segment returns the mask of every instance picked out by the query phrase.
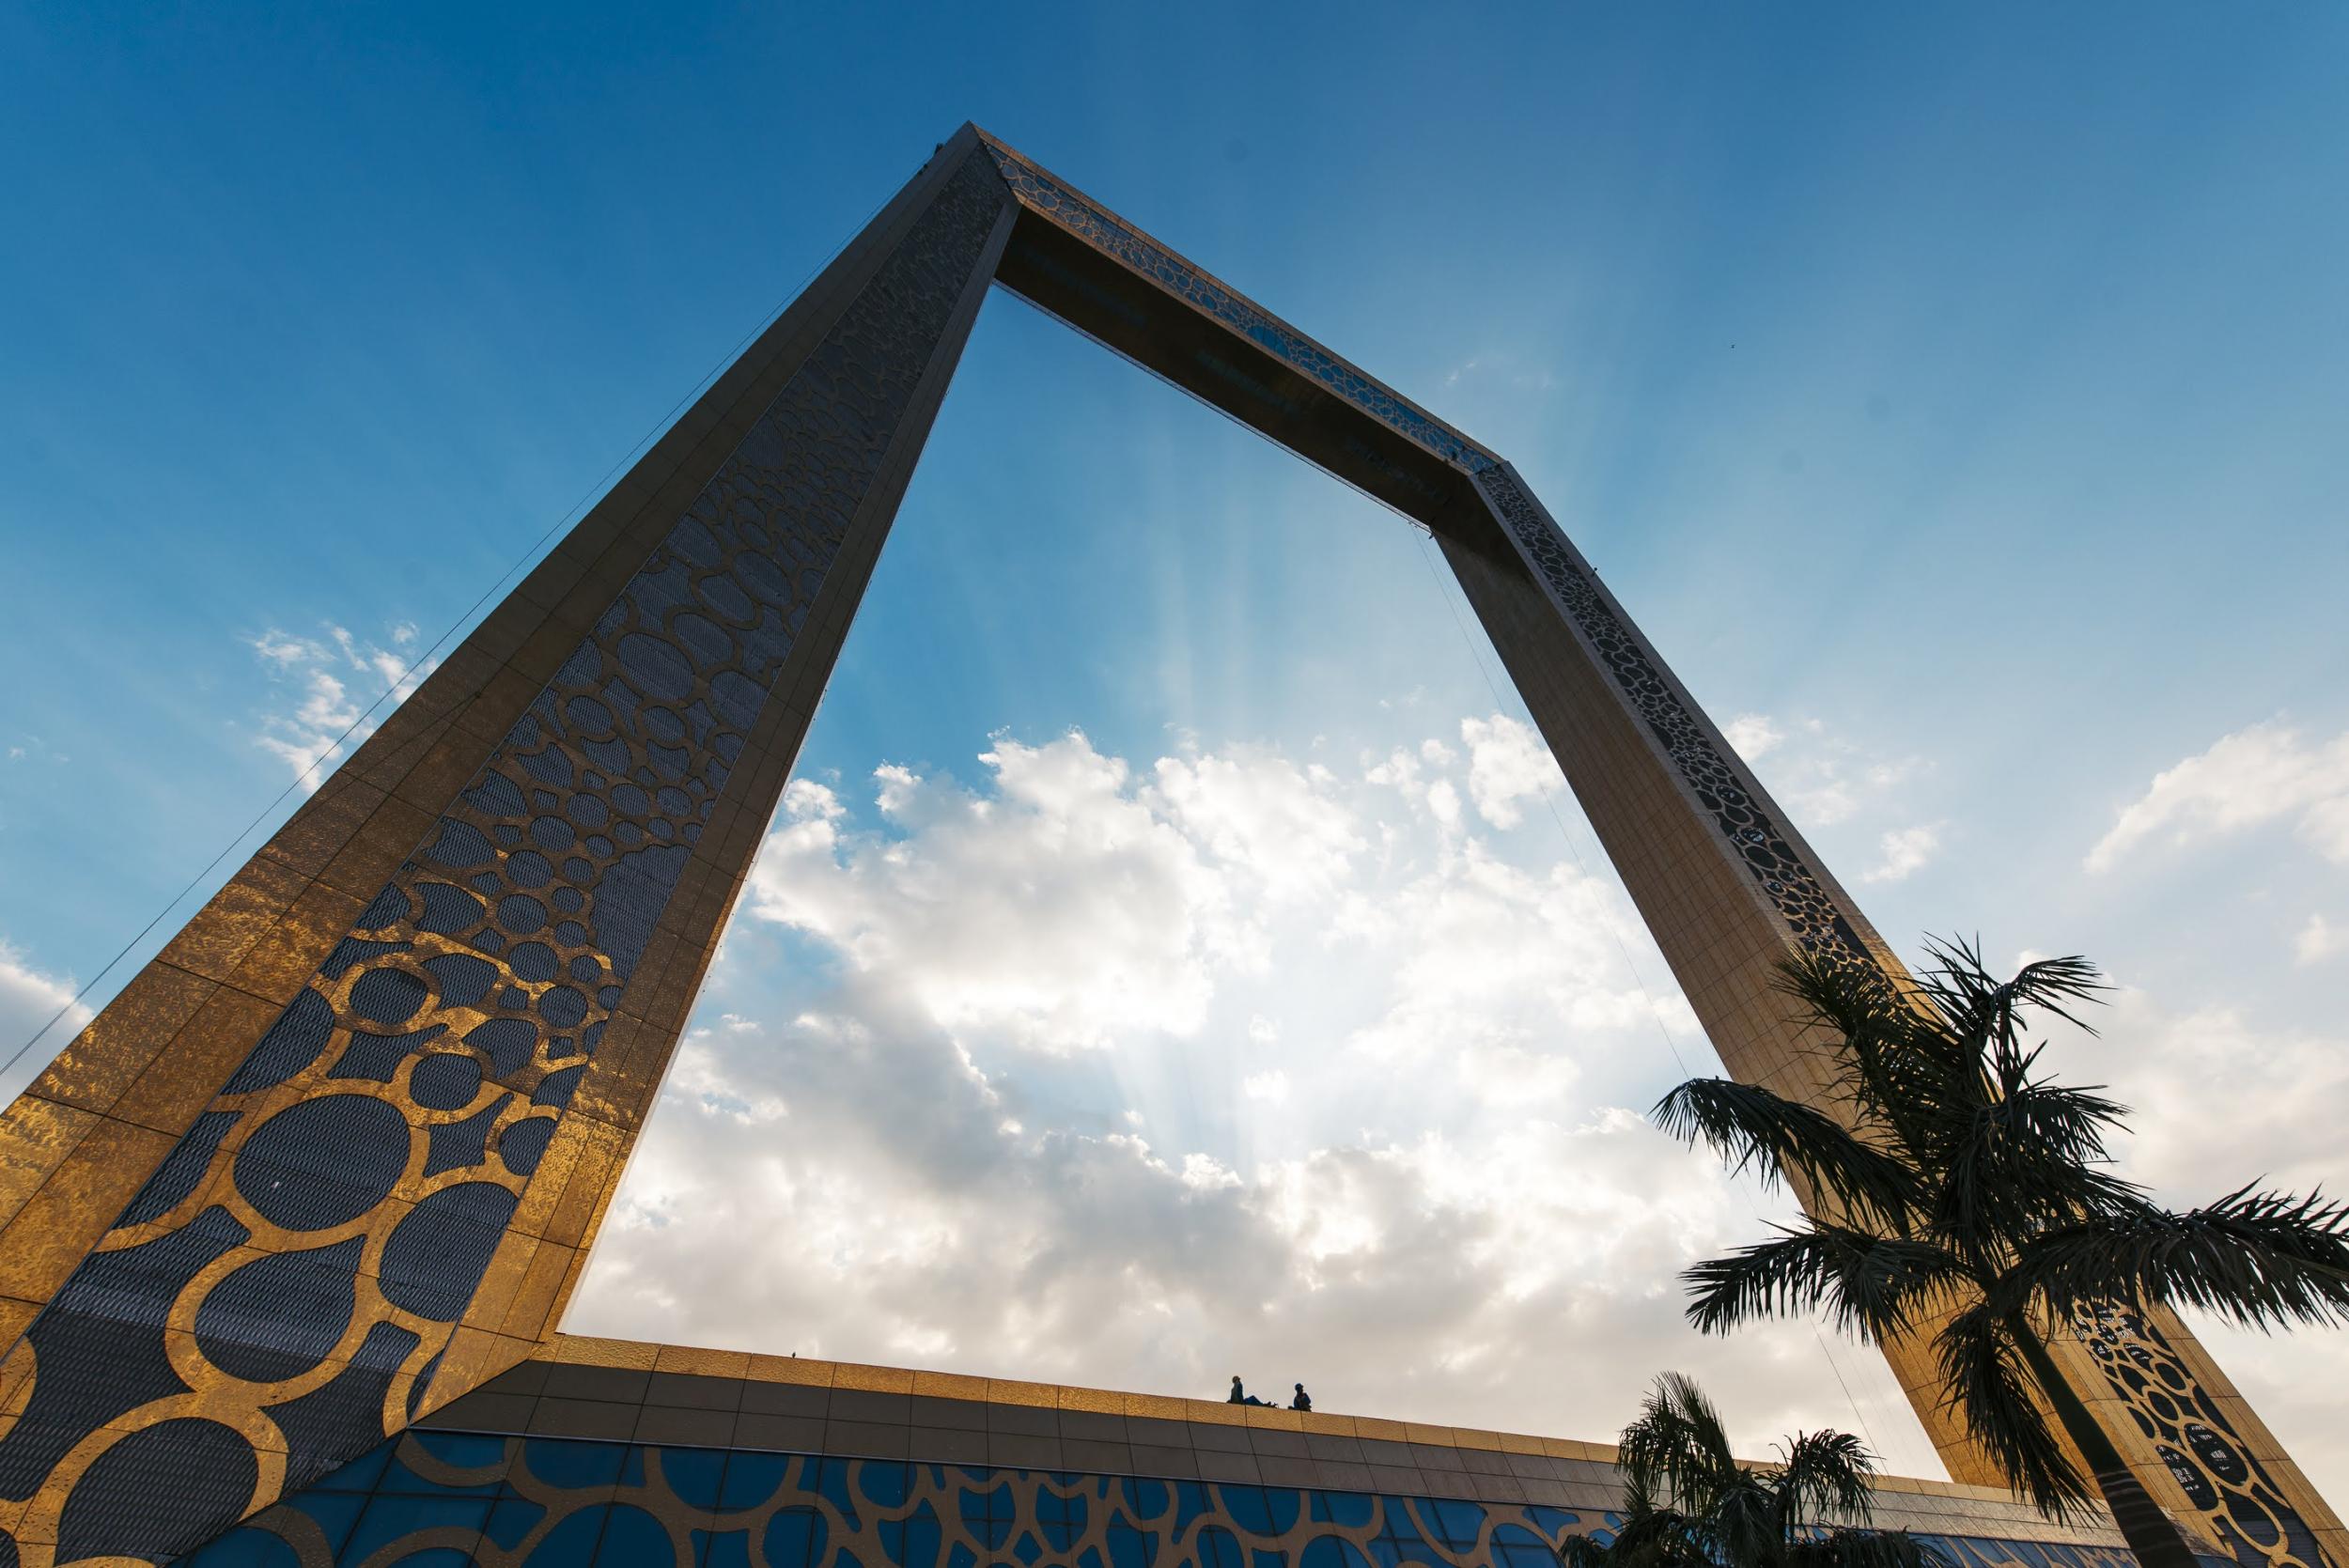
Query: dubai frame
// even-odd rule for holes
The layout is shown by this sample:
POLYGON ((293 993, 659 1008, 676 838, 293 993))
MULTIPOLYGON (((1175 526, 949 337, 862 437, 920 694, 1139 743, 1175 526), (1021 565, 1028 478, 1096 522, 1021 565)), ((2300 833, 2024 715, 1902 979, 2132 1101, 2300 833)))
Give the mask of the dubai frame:
MULTIPOLYGON (((7 1111, 0 1149, 0 1562, 711 1561, 961 1568, 1001 1557, 1105 1568, 1252 1563, 1544 1563, 1563 1529, 1603 1528, 1611 1498, 1605 1448, 1558 1439, 564 1336, 556 1328, 804 735, 983 298, 997 282, 1431 530, 1725 1063, 1737 1076, 1817 1100, 1822 1066, 1772 989, 1773 965, 1805 945, 1891 968, 1891 954, 1509 465, 972 127, 966 126, 7 1111)), ((2216 1555, 2256 1568, 2349 1565, 2341 1525, 2180 1323, 2125 1313, 2058 1354, 2151 1496, 2216 1555)), ((1957 1483, 1888 1483, 1893 1518, 1939 1534, 1977 1564, 2125 1561, 2110 1530, 2066 1533, 2000 1500, 1995 1474, 1939 1405, 1929 1358, 1895 1345, 1890 1358, 1957 1483)))

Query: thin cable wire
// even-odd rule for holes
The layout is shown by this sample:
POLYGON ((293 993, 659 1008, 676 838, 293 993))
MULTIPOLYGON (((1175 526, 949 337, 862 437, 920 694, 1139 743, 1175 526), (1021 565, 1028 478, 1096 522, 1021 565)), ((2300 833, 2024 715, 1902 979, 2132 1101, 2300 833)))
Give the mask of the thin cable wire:
POLYGON ((74 1008, 237 848, 328 760, 334 758, 381 705, 399 691, 465 626, 500 587, 537 558, 549 540, 577 520, 595 499, 603 494, 622 469, 635 462, 692 401, 701 396, 753 341, 770 328, 819 272, 835 259, 892 198, 884 198, 794 285, 761 320, 726 350, 701 378, 505 569, 448 628, 356 716, 346 729, 302 769, 22 1045, 0 1066, 3 1079, 31 1048, 74 1008))
MULTIPOLYGON (((1420 542, 1422 560, 1499 711, 1507 706, 1477 640, 1470 634, 1458 606, 1431 558, 1431 534, 1423 534, 1420 542)), ((1668 1050, 1684 1079, 1693 1076, 1657 1001, 1615 924, 1610 921, 1606 924, 1626 969, 1639 987, 1668 1050)), ((1885 1453, 1824 1335, 1815 1323, 1812 1325, 1814 1337, 1871 1449, 1880 1454, 1885 1453)), ((1591 875, 1578 840, 1569 830, 1549 791, 1540 796, 1549 815, 1573 856, 1579 872, 1587 879, 1591 875)), ((1748 1193, 1744 1198, 1757 1223, 1768 1223, 1748 1193)), ((1912 1463, 1905 1453, 1901 1463, 1912 1463)))

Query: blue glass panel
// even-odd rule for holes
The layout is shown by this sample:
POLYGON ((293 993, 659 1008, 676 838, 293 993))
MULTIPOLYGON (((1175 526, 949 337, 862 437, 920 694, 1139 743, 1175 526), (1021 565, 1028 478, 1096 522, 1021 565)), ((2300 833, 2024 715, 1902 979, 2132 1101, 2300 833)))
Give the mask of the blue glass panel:
POLYGON ((1525 1526, 1505 1522, 1496 1527, 1492 1536, 1494 1554, 1501 1568, 1560 1568, 1560 1560, 1548 1545, 1525 1526))
POLYGON ((748 1529, 723 1532, 694 1531, 700 1568, 751 1568, 748 1529))
POLYGON ((1477 1504, 1453 1499, 1418 1499, 1414 1504, 1428 1536, 1455 1550, 1470 1548, 1477 1544, 1486 1516, 1484 1509, 1477 1504))
POLYGON ((377 1486, 377 1492, 490 1497, 495 1493, 502 1476, 506 1439, 497 1436, 435 1432, 409 1432, 393 1444, 391 1460, 377 1486), (457 1470, 490 1471, 489 1480, 459 1485, 442 1483, 421 1473, 407 1462, 413 1456, 420 1463, 457 1470))
POLYGON ((1122 1483, 1126 1503, 1137 1519, 1154 1518, 1165 1509, 1169 1491, 1165 1483, 1151 1479, 1125 1478, 1122 1483))
POLYGON ((1070 1497, 1048 1487, 1039 1490, 1037 1500, 1038 1522, 1046 1540, 1055 1551, 1065 1552, 1072 1548, 1077 1538, 1083 1533, 1089 1517, 1089 1500, 1081 1495, 1070 1497))
POLYGON ((881 1508, 893 1509, 902 1506, 910 1494, 912 1467, 904 1463, 881 1460, 864 1460, 856 1467, 856 1488, 865 1499, 881 1508))
POLYGON ((1252 1553, 1252 1568, 1286 1568, 1287 1554, 1283 1552, 1258 1548, 1252 1553))
POLYGON ((363 1495, 348 1493, 300 1494, 285 1506, 305 1514, 316 1524, 330 1554, 338 1551, 369 1499, 363 1495))
POLYGON ((826 1457, 816 1464, 817 1476, 814 1488, 837 1511, 846 1525, 854 1529, 862 1518, 852 1494, 851 1461, 826 1457))
POLYGON ((949 1568, 974 1568, 977 1559, 968 1546, 957 1544, 950 1551, 948 1560, 949 1568))
POLYGON ((1530 1505, 1524 1510, 1525 1514, 1548 1536, 1555 1540, 1565 1533, 1578 1531, 1582 1523, 1580 1515, 1573 1512, 1543 1505, 1530 1505))
POLYGON ((1261 1537, 1281 1533, 1272 1525, 1270 1510, 1264 1487, 1248 1484, 1226 1483, 1217 1486, 1217 1493, 1226 1516, 1242 1529, 1261 1537))
POLYGON ((1201 1568, 1242 1568, 1243 1559, 1237 1540, 1229 1530, 1214 1526, 1207 1526, 1201 1529, 1196 1539, 1198 1559, 1201 1568))
POLYGON ((524 1568, 587 1568, 593 1560, 609 1508, 599 1504, 578 1511, 558 1522, 525 1560, 524 1568))
POLYGON ((819 1568, 825 1553, 828 1528, 822 1517, 810 1508, 791 1508, 779 1511, 768 1523, 763 1537, 763 1553, 770 1568, 819 1568))
POLYGON ((391 1439, 370 1450, 366 1453, 315 1482, 306 1489, 353 1492, 371 1492, 384 1470, 397 1439, 391 1439))
POLYGON ((506 1496, 493 1503, 485 1525, 486 1537, 505 1551, 516 1550, 544 1518, 548 1510, 541 1504, 525 1498, 506 1496))
POLYGON ((707 1512, 716 1510, 727 1459, 726 1450, 670 1447, 648 1450, 648 1464, 658 1467, 660 1475, 688 1508, 707 1512))
POLYGON ((426 1548, 392 1559, 381 1568, 474 1568, 475 1559, 473 1550, 441 1546, 426 1548))
POLYGON ((906 1520, 885 1522, 879 1527, 883 1548, 894 1568, 936 1568, 942 1534, 939 1520, 930 1504, 925 1501, 906 1520))
POLYGON ((958 1512, 967 1529, 990 1551, 1001 1549, 1009 1537, 1013 1514, 1012 1488, 1006 1483, 983 1492, 966 1486, 957 1496, 958 1512))
POLYGON ((615 1504, 610 1507, 594 1561, 598 1568, 658 1568, 663 1564, 677 1564, 679 1550, 659 1520, 648 1513, 632 1505, 615 1504))
POLYGON ((288 1543, 267 1530, 248 1526, 229 1530, 183 1561, 191 1568, 300 1568, 300 1556, 288 1543))
POLYGON ((1371 1523, 1377 1513, 1377 1500, 1369 1495, 1348 1492, 1315 1492, 1311 1495, 1311 1518, 1316 1522, 1332 1523, 1348 1527, 1365 1526, 1371 1523))
POLYGON ((383 1494, 378 1494, 369 1503, 336 1560, 348 1564, 359 1563, 392 1543, 425 1529, 455 1529, 479 1531, 488 1512, 488 1500, 463 1496, 383 1494))
POLYGON ((1299 1568, 1369 1568, 1368 1560, 1352 1543, 1334 1536, 1320 1536, 1309 1543, 1301 1554, 1299 1568))
POLYGON ((1033 1532, 1021 1531, 1010 1554, 1025 1568, 1031 1568, 1043 1554, 1043 1549, 1033 1532))
POLYGON ((1077 1558, 1077 1568, 1107 1568, 1097 1548, 1089 1546, 1077 1558))
POLYGON ((1111 1568, 1153 1568, 1161 1543, 1158 1532, 1141 1530, 1123 1521, 1122 1517, 1112 1524, 1106 1533, 1111 1558, 1111 1568))
POLYGON ((1404 1564, 1422 1564, 1436 1568, 1448 1568, 1447 1560, 1428 1546, 1412 1521, 1410 1505, 1403 1498, 1383 1498, 1380 1512, 1381 1530, 1371 1542, 1371 1556, 1379 1568, 1400 1568, 1404 1564))
POLYGON ((550 1486, 569 1490, 611 1486, 618 1480, 626 1448, 616 1443, 534 1437, 524 1441, 521 1466, 530 1477, 550 1486))
POLYGON ((730 1456, 717 1506, 722 1513, 762 1505, 783 1489, 791 1462, 790 1455, 737 1452, 730 1456))
POLYGON ((1212 1513, 1212 1504, 1205 1485, 1198 1482, 1179 1481, 1174 1483, 1176 1498, 1176 1514, 1174 1532, 1179 1537, 1187 1531, 1192 1519, 1212 1513))

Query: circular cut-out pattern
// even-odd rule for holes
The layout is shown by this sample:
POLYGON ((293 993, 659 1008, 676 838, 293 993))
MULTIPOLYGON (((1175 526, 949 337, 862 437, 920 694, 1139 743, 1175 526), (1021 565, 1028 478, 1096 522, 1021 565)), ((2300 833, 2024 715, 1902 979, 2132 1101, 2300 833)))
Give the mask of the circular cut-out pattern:
POLYGON ((407 1162, 410 1143, 408 1124, 397 1109, 381 1099, 355 1094, 330 1094, 302 1101, 280 1111, 255 1130, 235 1157, 234 1177, 239 1193, 263 1219, 289 1231, 305 1233, 331 1228, 356 1219, 390 1194, 407 1162))
POLYGON ((436 1053, 426 1056, 414 1068, 410 1082, 410 1096, 428 1110, 459 1110, 469 1105, 478 1093, 483 1079, 479 1063, 470 1055, 436 1053))
POLYGON ((399 970, 379 969, 362 974, 350 990, 350 1008, 362 1017, 385 1026, 404 1024, 423 1007, 429 994, 423 981, 399 970))
MULTIPOLYGON (((443 1056, 458 1043, 515 1098, 530 1098, 552 1073, 580 1065, 664 916, 693 843, 724 787, 778 670, 880 467, 1008 199, 984 154, 972 154, 871 275, 481 768, 444 807, 411 860, 361 914, 368 936, 341 942, 307 986, 332 1011, 328 1038, 314 1061, 299 1065, 302 1018, 243 1081, 289 1073, 274 1085, 226 1096, 204 1136, 254 1127, 241 1145, 180 1142, 171 1168, 234 1191, 262 1253, 315 1250, 319 1232, 350 1225, 383 1261, 357 1275, 350 1318, 366 1354, 319 1388, 220 1373, 206 1405, 276 1424, 298 1455, 351 1454, 380 1432, 383 1410, 419 1400, 449 1336, 412 1330, 419 1317, 444 1326, 461 1314, 528 1180, 536 1126, 501 1137, 511 1110, 427 1104, 459 1087, 440 1066, 419 1076, 410 1059, 428 1042, 443 1056), (525 893, 563 910, 565 930, 526 934, 552 953, 552 979, 527 979, 489 914, 525 893), (456 1186, 428 1169, 469 1172, 456 1186)), ((39 1358, 31 1395, 46 1411, 90 1411, 0 1435, 0 1472, 25 1470, 31 1490, 65 1488, 37 1443, 102 1462, 147 1411, 163 1421, 167 1389, 98 1358, 39 1358)), ((220 1286, 142 1274, 106 1297, 120 1309, 192 1321, 220 1286)), ((269 1307, 243 1286, 209 1318, 226 1361, 241 1337, 223 1327, 269 1307)), ((160 1189, 136 1235, 164 1228, 157 1247, 184 1236, 191 1222, 160 1189)), ((319 1331, 325 1306, 289 1291, 283 1307, 319 1331)), ((209 1494, 189 1490, 170 1506, 206 1513, 209 1494)), ((129 1237, 85 1261, 75 1279, 121 1251, 129 1237)), ((569 1094, 557 1088, 536 1121, 552 1121, 569 1094)))

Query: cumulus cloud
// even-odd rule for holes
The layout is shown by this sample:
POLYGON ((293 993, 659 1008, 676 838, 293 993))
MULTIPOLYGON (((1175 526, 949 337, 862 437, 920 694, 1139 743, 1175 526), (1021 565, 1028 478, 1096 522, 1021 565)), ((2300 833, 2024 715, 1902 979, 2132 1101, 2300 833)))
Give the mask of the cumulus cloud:
POLYGON ((2109 830, 2089 852, 2085 863, 2090 872, 2108 872, 2128 856, 2157 841, 2183 847, 2290 817, 2300 838, 2335 864, 2349 864, 2349 733, 2326 741, 2313 741, 2279 722, 2268 722, 2227 735, 2207 749, 2157 774, 2142 795, 2121 809, 2109 830))
POLYGON ((2349 952, 2349 930, 2334 926, 2320 913, 2311 913, 2295 939, 2295 959, 2301 965, 2313 965, 2349 952))
MULTIPOLYGON (((2128 1133, 2116 1145, 2119 1173, 2147 1185, 2160 1202, 2181 1208, 2207 1203, 2248 1182, 2299 1191, 2349 1188, 2349 1164, 2339 1130, 2341 1107, 2349 1104, 2349 1030, 2264 1026, 2238 1007, 2174 1007, 2153 991, 2123 984, 2091 1019, 2100 1032, 2094 1038, 2057 1026, 2044 1065, 2068 1082, 2104 1084, 2129 1108, 2128 1133)), ((2300 1465, 2328 1492, 2326 1477, 2349 1476, 2349 1431, 2339 1420, 2338 1390, 2349 1381, 2349 1331, 2301 1328, 2273 1337, 2196 1315, 2192 1326, 2250 1402, 2282 1433, 2300 1465)))
POLYGON ((1563 787, 1565 781, 1546 743, 1529 724, 1497 713, 1486 719, 1470 718, 1461 721, 1461 738, 1470 750, 1469 789, 1477 812, 1495 829, 1516 828, 1524 816, 1519 801, 1541 799, 1563 787))
POLYGON ((748 927, 790 929, 823 955, 821 973, 744 1006, 757 978, 728 955, 712 984, 732 1013, 698 1023, 680 1051, 568 1327, 608 1332, 1214 1395, 1236 1370, 1270 1388, 1301 1377, 1327 1407, 1602 1436, 1621 1422, 1654 1372, 1673 1365, 1738 1388, 1731 1414, 1754 1450, 1791 1426, 1869 1423, 1906 1468, 1932 1472, 1930 1453, 1873 1353, 1848 1348, 1839 1368, 1865 1405, 1856 1419, 1807 1324, 1707 1343, 1681 1324, 1675 1272, 1695 1257, 1760 1230, 1754 1198, 1636 1113, 1681 1073, 1658 1030, 1703 1049, 1683 1001, 1644 991, 1624 950, 1646 940, 1618 889, 1560 862, 1563 843, 1504 860, 1479 834, 1492 812, 1545 792, 1533 770, 1495 772, 1489 748, 1519 745, 1498 717, 1378 751, 1348 780, 1267 748, 1198 749, 1139 767, 1072 734, 1034 746, 998 737, 969 784, 934 770, 881 767, 861 789, 795 782, 748 890, 748 927), (1489 754, 1484 804, 1474 781, 1480 743, 1489 754))
POLYGON ((282 697, 276 706, 261 718, 255 743, 285 763, 306 790, 315 790, 327 773, 326 767, 375 731, 380 712, 388 712, 437 667, 437 659, 415 664, 408 649, 418 640, 415 627, 401 622, 388 629, 392 649, 361 639, 343 627, 328 624, 319 637, 294 636, 273 628, 246 640, 282 697))
POLYGON ((1776 748, 1785 737, 1783 730, 1768 716, 1756 713, 1746 713, 1734 718, 1724 729, 1724 737, 1749 762, 1758 759, 1776 748))
POLYGON ((92 1010, 74 1001, 75 986, 70 978, 50 975, 32 966, 21 950, 0 939, 0 1062, 5 1062, 53 1019, 56 1020, 38 1043, 0 1077, 0 1093, 14 1095, 90 1020, 92 1010))
POLYGON ((1872 883, 1887 883, 1901 880, 1930 862, 1939 847, 1938 825, 1926 824, 1884 832, 1879 841, 1881 858, 1877 864, 1862 874, 1862 880, 1872 883))
POLYGON ((995 1032, 1051 1051, 1106 1048, 1123 1030, 1194 1033, 1212 992, 1211 966, 1259 963, 1262 949, 1216 864, 1263 849, 1253 878, 1268 890, 1309 884, 1345 846, 1327 836, 1302 849, 1276 839, 1271 827, 1316 787, 1310 778, 1273 784, 1225 758, 1176 768, 1174 796, 1139 786, 1130 767, 1074 734, 1034 748, 1003 738, 978 759, 991 773, 992 793, 976 795, 951 780, 888 764, 875 770, 875 802, 890 831, 861 831, 841 820, 836 795, 819 785, 795 784, 785 827, 770 837, 750 876, 748 911, 822 939, 863 972, 888 975, 927 1017, 945 1028, 995 1032))

